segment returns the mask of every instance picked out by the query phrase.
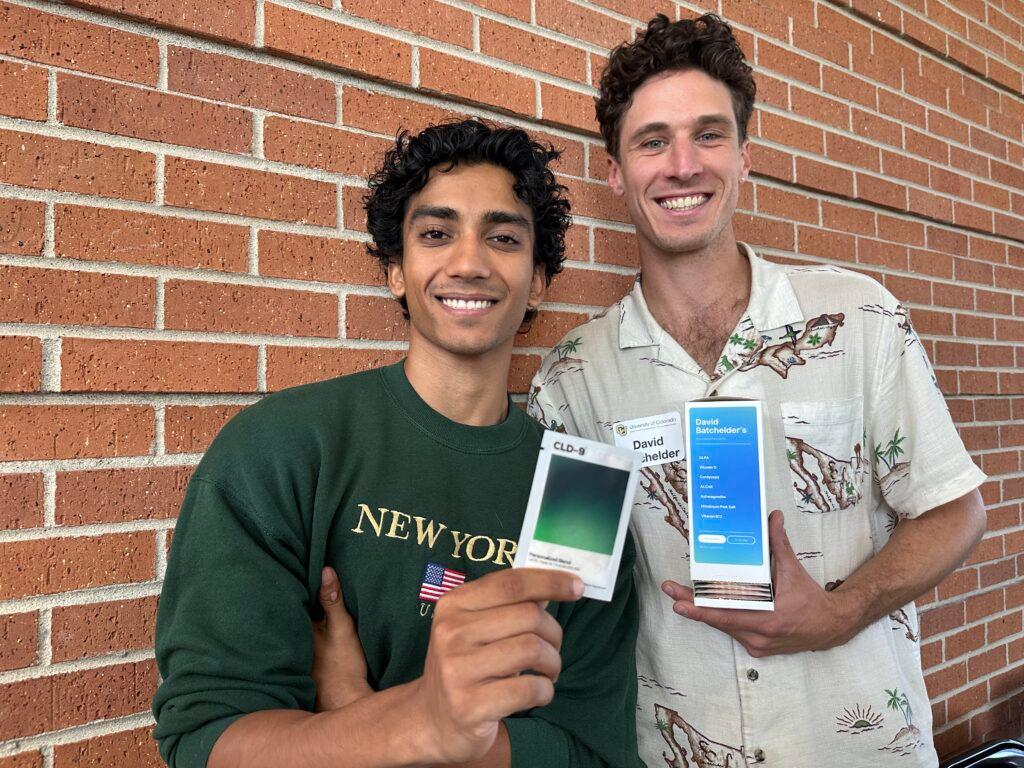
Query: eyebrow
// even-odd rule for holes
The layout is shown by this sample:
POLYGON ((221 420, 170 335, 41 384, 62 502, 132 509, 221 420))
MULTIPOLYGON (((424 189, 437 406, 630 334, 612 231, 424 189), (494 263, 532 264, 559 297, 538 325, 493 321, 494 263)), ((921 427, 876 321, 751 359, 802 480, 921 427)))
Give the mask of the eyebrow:
MULTIPOLYGON (((410 223, 422 218, 435 218, 452 221, 457 221, 460 217, 455 209, 445 206, 434 206, 426 205, 415 208, 410 215, 410 223)), ((493 210, 483 214, 483 221, 492 224, 508 224, 521 226, 529 229, 530 221, 518 213, 501 210, 493 210)))
MULTIPOLYGON (((732 129, 732 120, 728 115, 720 114, 710 114, 701 116, 694 123, 698 129, 710 126, 719 126, 732 129)), ((651 133, 661 132, 669 130, 670 126, 666 122, 657 121, 646 123, 641 126, 631 135, 630 140, 635 140, 651 133)))

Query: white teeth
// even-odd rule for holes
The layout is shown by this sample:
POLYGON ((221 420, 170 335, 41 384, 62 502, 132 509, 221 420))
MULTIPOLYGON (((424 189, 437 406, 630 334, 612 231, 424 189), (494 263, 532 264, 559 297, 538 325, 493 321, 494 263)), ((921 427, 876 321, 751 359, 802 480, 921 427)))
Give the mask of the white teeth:
POLYGON ((473 310, 486 308, 494 304, 494 301, 486 300, 469 300, 449 298, 442 298, 441 301, 447 306, 454 309, 468 309, 473 310))
POLYGON ((699 194, 678 198, 672 198, 664 200, 660 202, 661 207, 672 210, 688 210, 696 207, 704 203, 709 197, 709 195, 703 194, 699 194))

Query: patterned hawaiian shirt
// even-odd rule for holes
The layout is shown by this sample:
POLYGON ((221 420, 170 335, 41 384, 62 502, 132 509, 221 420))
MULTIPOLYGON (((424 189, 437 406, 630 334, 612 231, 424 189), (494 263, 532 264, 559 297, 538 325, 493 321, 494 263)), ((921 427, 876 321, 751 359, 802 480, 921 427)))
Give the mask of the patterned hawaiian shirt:
MULTIPOLYGON (((750 302, 710 377, 651 316, 640 283, 610 311, 573 331, 546 357, 531 387, 530 412, 548 427, 611 443, 614 423, 683 409, 688 400, 714 395, 760 399, 764 404, 767 508, 784 510, 788 536, 804 568, 826 589, 834 588, 879 550, 901 519, 914 517, 977 488, 985 478, 964 450, 906 308, 874 280, 833 266, 778 266, 765 261, 741 244, 752 267, 750 302)), ((668 578, 690 586, 686 459, 643 469, 631 519, 638 552, 635 575, 642 608, 637 651, 639 745, 646 765, 703 768, 759 764, 781 768, 936 766, 930 706, 921 671, 919 622, 912 603, 865 628, 848 644, 834 649, 755 659, 726 634, 676 615, 659 585, 668 578)))

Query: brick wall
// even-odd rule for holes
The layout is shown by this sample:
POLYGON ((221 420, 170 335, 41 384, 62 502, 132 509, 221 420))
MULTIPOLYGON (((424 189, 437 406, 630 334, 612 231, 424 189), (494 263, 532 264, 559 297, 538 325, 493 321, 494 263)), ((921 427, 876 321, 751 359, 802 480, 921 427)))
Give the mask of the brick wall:
POLYGON ((1022 0, 712 0, 696 5, 660 0, 182 0, 0 1, 0 768, 156 765, 147 710, 156 677, 151 651, 154 609, 177 508, 191 469, 224 420, 268 391, 395 360, 403 349, 404 324, 367 255, 359 203, 365 176, 394 132, 456 115, 480 115, 526 127, 566 150, 557 168, 571 191, 577 221, 568 242, 571 262, 516 357, 509 382, 520 394, 548 344, 627 290, 636 263, 624 209, 604 184, 605 155, 596 136, 591 98, 608 50, 657 10, 675 17, 706 8, 730 18, 757 70, 761 100, 753 122, 754 171, 737 216, 739 234, 771 256, 840 263, 872 274, 911 306, 967 446, 987 473, 988 534, 968 563, 923 599, 923 654, 941 751, 947 753, 998 734, 1021 735, 1024 694, 1024 466, 1024 44, 1022 0))

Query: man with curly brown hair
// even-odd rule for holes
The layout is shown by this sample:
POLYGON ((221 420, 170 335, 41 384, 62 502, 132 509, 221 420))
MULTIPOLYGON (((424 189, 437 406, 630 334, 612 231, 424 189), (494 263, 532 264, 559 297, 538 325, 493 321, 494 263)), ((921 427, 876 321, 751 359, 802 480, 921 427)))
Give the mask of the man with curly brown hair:
POLYGON ((242 412, 225 427, 194 472, 176 528, 157 618, 156 657, 163 681, 152 704, 161 754, 172 768, 317 768, 430 765, 631 768, 636 765, 634 648, 637 607, 631 576, 631 544, 611 603, 580 598, 584 584, 571 573, 511 568, 543 430, 510 402, 506 388, 515 334, 540 303, 550 278, 561 269, 569 207, 548 165, 558 154, 533 142, 523 130, 466 122, 430 127, 414 137, 402 134, 371 182, 367 205, 372 255, 381 260, 389 287, 410 317, 408 357, 396 364, 276 393, 242 412), (312 623, 323 572, 336 572, 354 634, 327 703, 314 683, 312 623))
POLYGON ((550 427, 612 443, 616 423, 680 412, 689 400, 712 396, 762 400, 765 416, 765 472, 775 599, 774 612, 696 607, 689 566, 690 538, 686 460, 645 466, 632 517, 642 618, 637 645, 639 755, 651 766, 743 766, 756 763, 782 768, 936 766, 929 703, 920 666, 920 630, 913 601, 959 565, 984 531, 985 515, 978 488, 984 478, 963 448, 906 309, 872 279, 825 264, 788 266, 771 263, 734 238, 734 214, 751 164, 747 134, 756 92, 752 73, 727 23, 711 14, 676 22, 657 16, 637 39, 614 50, 601 82, 597 115, 610 157, 609 185, 625 202, 635 227, 642 276, 630 294, 603 316, 571 332, 542 364, 531 393, 530 412, 550 427))

